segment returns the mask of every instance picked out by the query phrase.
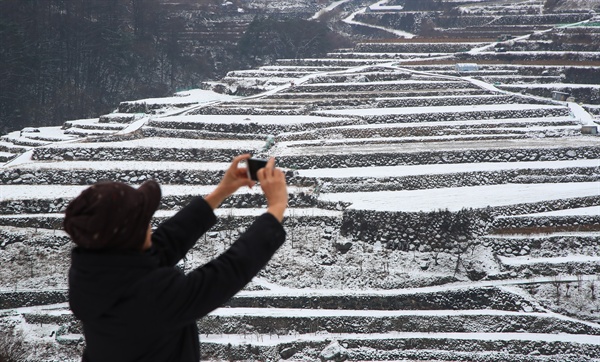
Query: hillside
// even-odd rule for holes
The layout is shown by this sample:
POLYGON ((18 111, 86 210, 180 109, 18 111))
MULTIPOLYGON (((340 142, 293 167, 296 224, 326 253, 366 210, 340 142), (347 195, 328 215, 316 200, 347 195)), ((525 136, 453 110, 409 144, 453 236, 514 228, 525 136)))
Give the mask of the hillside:
MULTIPOLYGON (((67 203, 93 182, 109 179, 136 185, 153 178, 162 184, 163 200, 152 222, 156 226, 196 195, 204 195, 214 188, 233 155, 248 152, 260 157, 275 157, 289 180, 290 206, 284 223, 289 239, 266 268, 243 291, 199 323, 203 360, 336 361, 350 360, 583 362, 600 360, 600 251, 600 139, 597 134, 600 120, 598 25, 596 14, 578 9, 544 9, 539 1, 464 1, 464 16, 452 18, 446 10, 408 11, 411 2, 376 2, 315 2, 313 16, 336 18, 338 29, 361 39, 354 47, 335 50, 323 57, 284 59, 253 69, 230 71, 225 77, 167 97, 123 101, 113 113, 65 122, 62 127, 30 127, 2 136, 0 146, 0 346, 11 359, 31 361, 75 361, 84 344, 81 326, 68 309, 66 287, 71 245, 60 224, 67 203)), ((218 210, 219 222, 179 265, 184 272, 201 265, 223 251, 266 206, 257 188, 240 190, 218 210)))

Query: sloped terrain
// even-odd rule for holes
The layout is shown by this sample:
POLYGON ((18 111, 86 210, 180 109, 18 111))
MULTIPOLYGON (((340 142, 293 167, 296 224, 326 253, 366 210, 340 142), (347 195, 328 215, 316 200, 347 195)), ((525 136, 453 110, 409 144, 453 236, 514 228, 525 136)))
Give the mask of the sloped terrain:
MULTIPOLYGON (((29 353, 23 360, 74 361, 84 343, 81 330, 66 303, 66 275, 71 245, 60 224, 66 204, 92 182, 109 179, 136 185, 151 177, 163 185, 163 199, 153 224, 173 214, 193 196, 207 194, 217 184, 233 155, 248 152, 260 157, 276 157, 278 166, 286 170, 291 200, 285 223, 288 241, 254 282, 224 306, 199 322, 203 360, 237 360, 599 361, 600 353, 598 236, 600 231, 600 150, 595 119, 586 109, 594 109, 594 100, 552 100, 552 94, 536 92, 539 84, 556 84, 556 90, 575 86, 564 83, 566 68, 577 68, 581 58, 565 59, 565 46, 546 42, 541 64, 518 65, 524 57, 507 60, 500 38, 517 25, 513 17, 501 22, 505 14, 527 8, 529 2, 510 8, 484 4, 464 23, 446 42, 425 39, 368 41, 319 59, 281 59, 278 64, 233 73, 209 87, 232 92, 242 87, 253 96, 237 97, 200 90, 179 93, 171 98, 122 102, 117 112, 94 119, 69 121, 60 129, 25 129, 2 137, 0 179, 0 266, 0 296, 0 324, 7 335, 20 334, 29 353), (482 36, 478 26, 489 23, 491 13, 499 27, 482 36)), ((179 265, 186 272, 219 254, 265 207, 260 191, 244 189, 232 196, 218 212, 219 222, 179 265)), ((354 15, 351 27, 377 26, 394 31, 393 22, 408 15, 391 2, 354 15)), ((592 17, 584 12, 536 17, 551 36, 570 39, 554 18, 584 21, 592 17)), ((528 36, 534 29, 520 29, 517 45, 529 53, 540 46, 540 34, 528 36)), ((595 68, 598 52, 585 56, 595 68)))

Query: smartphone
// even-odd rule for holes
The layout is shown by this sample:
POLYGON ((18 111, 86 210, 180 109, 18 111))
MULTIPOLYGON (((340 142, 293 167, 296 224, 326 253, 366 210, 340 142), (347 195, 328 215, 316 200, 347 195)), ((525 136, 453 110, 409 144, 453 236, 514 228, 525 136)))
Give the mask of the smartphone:
POLYGON ((248 178, 252 179, 250 180, 258 181, 257 175, 257 171, 262 168, 264 168, 267 164, 268 160, 261 159, 255 158, 249 158, 247 161, 247 172, 248 178))

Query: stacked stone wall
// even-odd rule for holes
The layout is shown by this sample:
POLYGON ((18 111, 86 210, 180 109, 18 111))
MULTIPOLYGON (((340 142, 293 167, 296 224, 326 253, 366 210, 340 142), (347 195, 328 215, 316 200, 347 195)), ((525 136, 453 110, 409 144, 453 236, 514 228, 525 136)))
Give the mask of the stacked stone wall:
MULTIPOLYGON (((344 236, 370 243, 378 242, 390 249, 406 251, 417 250, 421 252, 440 251, 461 254, 473 247, 482 243, 481 237, 489 232, 493 226, 497 227, 493 220, 497 216, 522 214, 591 206, 600 204, 600 196, 557 200, 553 200, 535 203, 477 209, 465 209, 454 212, 443 210, 431 212, 410 213, 406 212, 387 212, 349 209, 345 210, 340 233, 344 236)), ((589 224, 599 223, 596 219, 590 219, 589 224)), ((517 253, 522 253, 520 248, 517 253)))
MULTIPOLYGON (((304 109, 293 109, 289 110, 275 109, 265 109, 257 107, 246 107, 241 105, 236 107, 218 107, 206 106, 189 112, 188 115, 237 115, 241 116, 258 115, 275 115, 282 116, 302 115, 306 113, 304 109)), ((263 89, 256 93, 264 92, 263 89)))
POLYGON ((355 48, 355 52, 376 53, 386 52, 391 53, 451 53, 467 51, 471 49, 486 44, 484 43, 427 43, 359 43, 355 48))
POLYGON ((567 84, 563 84, 558 88, 536 87, 533 85, 527 88, 517 87, 512 87, 509 85, 502 85, 501 88, 508 91, 515 92, 525 92, 529 94, 546 98, 552 98, 553 91, 557 91, 564 92, 575 98, 576 101, 594 105, 600 104, 600 87, 592 85, 581 87, 571 87, 567 84))
MULTIPOLYGON (((68 204, 72 200, 69 198, 59 198, 55 199, 36 199, 14 200, 0 200, 0 215, 41 214, 64 213, 68 204)), ((234 194, 222 203, 221 208, 233 208, 264 207, 267 201, 261 193, 256 194, 234 194)), ((289 206, 301 208, 318 206, 328 209, 335 209, 335 205, 324 204, 316 201, 315 195, 303 192, 290 194, 289 199, 289 206)), ((181 208, 191 201, 195 197, 200 195, 171 195, 162 197, 159 209, 163 209, 172 210, 181 208)), ((306 186, 312 185, 313 180, 301 178, 297 178, 298 184, 306 186)))
MULTIPOLYGON (((413 77, 411 73, 383 72, 370 72, 368 73, 345 74, 339 75, 334 74, 325 76, 317 76, 309 80, 309 82, 304 84, 319 83, 341 83, 361 81, 364 82, 375 82, 390 81, 407 80, 413 77)), ((339 53, 346 56, 349 54, 343 53, 339 53)))
MULTIPOLYGON (((381 127, 376 129, 360 127, 320 129, 318 131, 285 134, 277 136, 276 139, 284 141, 342 139, 348 139, 349 142, 354 138, 371 138, 376 137, 380 138, 391 137, 425 137, 439 135, 451 135, 455 134, 464 135, 466 134, 475 136, 480 135, 499 135, 498 125, 493 123, 482 124, 478 123, 477 124, 437 125, 433 125, 409 127, 381 127), (474 125, 478 128, 473 129, 474 125)), ((508 120, 500 126, 512 129, 508 132, 512 134, 518 133, 523 134, 540 134, 543 132, 537 131, 531 131, 521 123, 514 121, 508 120)), ((556 121, 545 121, 541 120, 535 123, 536 126, 550 126, 554 127, 567 126, 573 126, 577 123, 572 120, 556 121)), ((550 128, 542 134, 548 136, 553 134, 560 135, 576 133, 578 135, 582 132, 578 129, 557 131, 550 128)))
POLYGON ((205 122, 189 122, 167 121, 150 121, 149 126, 153 127, 176 130, 199 130, 218 133, 227 132, 225 133, 242 134, 269 135, 287 132, 300 132, 312 129, 341 126, 353 124, 352 120, 344 119, 337 119, 329 121, 325 121, 316 123, 309 123, 269 124, 253 122, 252 120, 245 121, 239 120, 242 121, 229 124, 205 122))
POLYGON ((566 62, 595 62, 600 61, 600 53, 596 52, 543 52, 535 53, 530 51, 518 52, 492 52, 471 54, 469 53, 460 53, 455 56, 461 61, 467 58, 470 62, 487 61, 500 61, 516 63, 538 61, 538 62, 547 61, 563 60, 566 62))
POLYGON ((21 292, 17 291, 11 292, 0 292, 0 309, 6 309, 44 305, 63 303, 68 301, 68 296, 66 290, 58 290, 56 291, 41 291, 21 292))
MULTIPOLYGON (((420 122, 433 122, 456 121, 479 120, 488 120, 522 118, 531 118, 558 117, 569 117, 569 111, 566 107, 564 108, 532 109, 528 110, 517 109, 513 110, 493 111, 454 112, 434 113, 411 114, 405 115, 398 114, 374 115, 363 115, 359 116, 360 119, 372 124, 383 123, 397 123, 420 122)), ((325 116, 329 114, 316 112, 319 115, 325 116)))
POLYGON ((484 246, 491 248, 494 254, 508 257, 512 257, 528 255, 544 258, 567 256, 573 253, 588 255, 597 255, 600 251, 600 247, 597 236, 585 236, 573 235, 555 236, 549 235, 542 238, 538 235, 525 236, 527 235, 516 238, 493 236, 484 238, 484 246))
POLYGON ((90 160, 101 161, 105 160, 118 161, 137 161, 141 160, 150 161, 176 161, 199 162, 229 162, 235 157, 240 154, 248 153, 253 154, 257 150, 251 149, 219 149, 197 148, 131 148, 105 147, 83 148, 35 148, 31 159, 39 161, 49 160, 58 161, 81 161, 90 160))
MULTIPOLYGON (((497 218, 492 225, 494 232, 499 233, 509 233, 513 230, 526 230, 534 228, 539 229, 555 229, 557 230, 575 228, 579 227, 583 229, 587 226, 592 225, 600 226, 600 215, 545 216, 531 215, 522 215, 524 216, 506 217, 497 218)), ((597 206, 600 202, 600 196, 596 197, 588 197, 579 207, 597 206)), ((559 211, 564 208, 558 208, 559 211)), ((550 211, 552 210, 543 210, 550 211)))
POLYGON ((301 169, 328 168, 364 167, 373 166, 390 166, 413 165, 500 162, 537 161, 551 161, 585 159, 595 159, 600 158, 600 147, 580 147, 578 148, 529 149, 488 149, 460 151, 436 151, 413 153, 402 153, 398 152, 363 154, 336 154, 301 156, 278 156, 278 165, 282 167, 301 169))
POLYGON ((96 182, 109 180, 124 182, 130 184, 140 184, 146 180, 153 179, 162 184, 210 185, 216 185, 222 178, 224 171, 216 171, 200 170, 196 171, 186 170, 138 170, 124 171, 93 169, 87 170, 76 169, 70 170, 17 170, 0 170, 0 182, 4 184, 59 185, 90 185, 96 182))
POLYGON ((480 186, 513 183, 523 183, 527 184, 546 183, 587 182, 600 181, 600 167, 589 167, 587 168, 543 169, 518 169, 502 171, 474 172, 469 172, 446 174, 424 175, 395 177, 373 178, 368 176, 339 179, 340 178, 320 178, 322 192, 363 192, 386 191, 417 190, 453 187, 480 186))
POLYGON ((288 90, 288 92, 314 93, 329 92, 367 92, 406 91, 424 90, 439 89, 459 89, 472 88, 473 86, 470 82, 462 81, 441 81, 437 82, 423 82, 395 83, 391 82, 387 83, 371 83, 367 82, 363 83, 345 84, 336 84, 306 85, 298 86, 292 89, 288 90))

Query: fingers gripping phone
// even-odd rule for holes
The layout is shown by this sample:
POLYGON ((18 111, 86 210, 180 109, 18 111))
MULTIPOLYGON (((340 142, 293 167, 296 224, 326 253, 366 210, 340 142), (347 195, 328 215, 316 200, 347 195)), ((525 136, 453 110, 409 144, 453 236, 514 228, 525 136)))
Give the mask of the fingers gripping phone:
POLYGON ((255 158, 249 158, 247 161, 247 172, 248 178, 252 179, 250 180, 258 181, 257 173, 259 169, 264 168, 267 164, 268 160, 261 159, 255 158))

